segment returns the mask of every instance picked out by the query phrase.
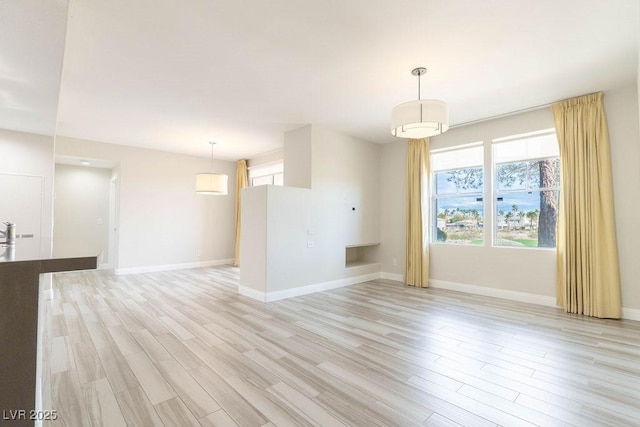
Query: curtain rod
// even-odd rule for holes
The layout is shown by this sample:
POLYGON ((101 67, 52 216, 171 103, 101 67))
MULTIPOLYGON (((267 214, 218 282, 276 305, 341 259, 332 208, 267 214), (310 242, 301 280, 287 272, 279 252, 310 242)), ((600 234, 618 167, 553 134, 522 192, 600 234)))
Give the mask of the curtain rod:
POLYGON ((507 117, 528 112, 535 111, 541 109, 550 107, 554 103, 547 103, 514 111, 483 118, 462 123, 457 124, 450 126, 450 129, 454 129, 460 127, 483 122, 507 117))
MULTIPOLYGON (((562 102, 570 99, 574 99, 574 97, 566 98, 562 100, 543 104, 514 111, 506 113, 479 119, 457 124, 450 126, 450 129, 454 129, 456 128, 491 120, 508 117, 514 115, 534 111, 541 109, 550 107, 557 102, 562 102)), ((575 97, 577 98, 579 97, 593 95, 601 92, 602 91, 598 91, 575 97)))

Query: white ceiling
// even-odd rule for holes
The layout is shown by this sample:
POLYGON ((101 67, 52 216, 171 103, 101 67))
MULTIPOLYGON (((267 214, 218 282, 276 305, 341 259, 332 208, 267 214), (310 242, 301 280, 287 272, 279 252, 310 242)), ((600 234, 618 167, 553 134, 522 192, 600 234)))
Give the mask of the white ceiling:
POLYGON ((0 128, 46 135, 54 135, 65 35, 65 24, 67 12, 66 0, 0 0, 0 128))
POLYGON ((417 82, 409 70, 422 65, 430 70, 423 79, 422 97, 443 99, 449 103, 452 125, 531 107, 590 92, 621 87, 636 81, 638 60, 638 0, 366 0, 234 0, 192 0, 185 2, 166 0, 71 0, 57 129, 61 135, 205 156, 210 155, 208 140, 217 140, 216 157, 231 159, 251 157, 282 146, 283 132, 307 123, 320 124, 379 144, 394 141, 389 131, 390 111, 396 104, 417 98, 417 82))

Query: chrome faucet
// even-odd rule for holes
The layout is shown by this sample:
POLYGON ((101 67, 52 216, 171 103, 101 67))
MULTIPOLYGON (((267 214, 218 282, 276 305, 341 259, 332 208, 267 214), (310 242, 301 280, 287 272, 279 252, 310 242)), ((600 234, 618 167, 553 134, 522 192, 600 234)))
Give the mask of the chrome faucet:
POLYGON ((16 225, 12 223, 8 222, 3 223, 7 226, 5 231, 0 231, 0 235, 1 237, 5 237, 5 242, 1 242, 8 245, 13 245, 15 244, 16 236, 16 225))

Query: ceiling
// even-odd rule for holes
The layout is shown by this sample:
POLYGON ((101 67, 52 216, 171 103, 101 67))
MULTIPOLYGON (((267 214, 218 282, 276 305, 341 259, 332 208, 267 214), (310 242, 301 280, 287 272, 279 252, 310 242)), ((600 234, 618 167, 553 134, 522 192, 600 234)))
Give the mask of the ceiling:
POLYGON ((59 91, 65 39, 65 24, 67 13, 66 0, 0 0, 0 128, 44 135, 54 135, 59 91))
MULTIPOLYGON (((417 79, 410 74, 412 67, 425 66, 429 71, 422 81, 422 97, 447 100, 453 125, 511 112, 586 93, 622 87, 636 82, 638 61, 638 0, 483 0, 318 0, 191 0, 187 3, 168 0, 70 0, 57 126, 60 135, 204 156, 210 155, 208 140, 217 141, 216 157, 229 159, 248 158, 283 146, 283 132, 308 123, 319 124, 375 143, 390 143, 390 111, 396 104, 417 98, 417 79)), ((6 58, 0 57, 2 89, 19 70, 4 70, 6 58)), ((35 61, 29 72, 46 74, 48 68, 35 61)), ((0 0, 3 5, 16 1, 0 0)))

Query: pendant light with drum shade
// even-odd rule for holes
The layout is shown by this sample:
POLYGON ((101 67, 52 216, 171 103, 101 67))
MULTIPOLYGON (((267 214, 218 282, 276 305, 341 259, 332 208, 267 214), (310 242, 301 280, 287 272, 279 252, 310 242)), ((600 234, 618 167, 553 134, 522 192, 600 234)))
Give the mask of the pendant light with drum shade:
POLYGON ((212 172, 202 173, 196 174, 196 193, 206 195, 228 195, 228 176, 225 174, 218 174, 213 172, 214 159, 213 154, 213 146, 217 143, 213 142, 208 142, 211 146, 211 158, 212 172))
POLYGON ((422 75, 426 74, 427 69, 423 67, 412 69, 411 74, 418 77, 418 100, 412 101, 397 105, 392 111, 391 124, 391 132, 393 136, 397 137, 417 139, 429 137, 441 134, 445 132, 449 129, 449 113, 447 104, 443 101, 430 99, 422 100, 420 82, 422 75))

